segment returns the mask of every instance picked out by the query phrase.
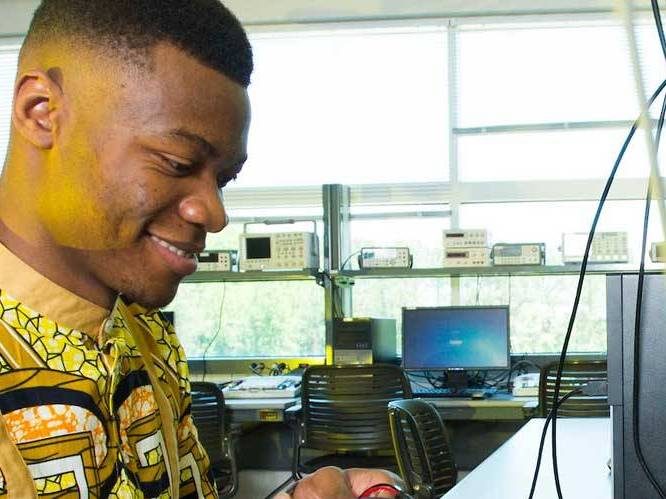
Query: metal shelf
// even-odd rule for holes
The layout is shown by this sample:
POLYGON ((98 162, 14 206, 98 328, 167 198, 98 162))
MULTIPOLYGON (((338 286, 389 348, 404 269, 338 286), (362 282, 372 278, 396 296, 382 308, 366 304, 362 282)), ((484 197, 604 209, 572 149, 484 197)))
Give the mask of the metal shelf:
POLYGON ((221 282, 249 282, 272 281, 296 281, 315 280, 319 274, 318 270, 309 269, 301 271, 258 271, 236 272, 206 271, 200 271, 186 277, 183 282, 190 283, 221 282))
MULTIPOLYGON (((502 276, 576 275, 580 273, 580 265, 557 265, 555 266, 502 266, 480 267, 428 268, 407 269, 403 268, 332 271, 331 276, 339 275, 362 279, 369 278, 429 278, 452 277, 502 276)), ((311 269, 302 271, 263 271, 231 272, 203 271, 197 272, 185 278, 183 282, 190 283, 219 282, 251 282, 274 281, 299 281, 314 280, 323 274, 318 270, 311 269)), ((598 275, 638 272, 638 266, 634 264, 590 264, 587 268, 587 274, 598 275)), ((659 266, 652 264, 645 271, 650 272, 665 270, 663 265, 659 266)))
MULTIPOLYGON (((337 274, 356 278, 420 278, 443 277, 510 276, 572 275, 580 274, 580 265, 558 265, 556 266, 503 266, 481 267, 431 268, 406 269, 402 268, 388 269, 371 269, 338 271, 337 274)), ((638 272, 638 266, 633 264, 588 264, 586 274, 609 274, 631 272, 638 272)), ((645 269, 649 271, 663 269, 663 266, 645 269)))

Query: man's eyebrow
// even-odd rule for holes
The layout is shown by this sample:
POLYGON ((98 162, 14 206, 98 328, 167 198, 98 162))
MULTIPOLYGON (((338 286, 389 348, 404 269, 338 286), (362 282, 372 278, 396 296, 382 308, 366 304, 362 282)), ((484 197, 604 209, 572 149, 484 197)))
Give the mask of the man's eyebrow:
POLYGON ((216 147, 203 137, 200 135, 189 131, 183 128, 177 128, 179 129, 174 129, 167 132, 167 136, 178 140, 184 140, 195 145, 207 155, 212 156, 218 156, 219 152, 216 147))

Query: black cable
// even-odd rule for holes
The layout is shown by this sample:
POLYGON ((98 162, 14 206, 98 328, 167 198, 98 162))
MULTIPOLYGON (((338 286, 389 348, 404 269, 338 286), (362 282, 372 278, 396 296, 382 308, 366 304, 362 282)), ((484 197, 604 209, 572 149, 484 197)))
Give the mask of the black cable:
MULTIPOLYGON (((651 471, 643 454, 640 441, 639 421, 640 363, 640 334, 645 268, 645 258, 650 207, 652 196, 652 187, 648 182, 644 214, 640 264, 638 278, 638 282, 635 317, 633 360, 632 405, 632 433, 634 449, 638 460, 647 478, 662 499, 666 498, 665 494, 651 471)), ((666 110, 666 98, 664 98, 658 123, 655 141, 655 152, 658 151, 666 110)))
POLYGON ((356 251, 352 253, 351 253, 344 261, 340 267, 340 271, 344 270, 345 265, 351 260, 353 256, 362 254, 361 253, 361 251, 356 251))
POLYGON ((226 293, 226 283, 223 282, 223 291, 220 306, 218 318, 218 323, 216 332, 206 346, 202 355, 202 365, 203 370, 202 377, 202 381, 206 381, 205 380, 207 373, 207 364, 206 357, 208 351, 219 335, 221 330, 223 309, 226 293))
POLYGON ((428 370, 424 373, 426 374, 426 378, 433 388, 440 389, 445 388, 446 386, 446 380, 444 376, 436 377, 437 376, 432 376, 428 370))
MULTIPOLYGON (((556 437, 557 403, 559 396, 563 368, 579 304, 590 251, 596 229, 602 210, 620 164, 638 126, 639 117, 633 124, 620 151, 601 195, 588 237, 579 275, 576 293, 558 365, 553 398, 552 439, 552 448, 553 472, 558 498, 562 499, 562 495, 557 464, 557 444, 556 437)), ((648 101, 648 109, 666 86, 666 80, 664 80, 648 101)))
POLYGON ((657 0, 651 0, 651 3, 653 15, 657 29, 661 47, 665 58, 666 58, 666 38, 664 34, 660 12, 657 0))
POLYGON ((537 371, 541 370, 540 366, 529 360, 525 359, 521 359, 513 364, 510 369, 504 371, 498 376, 489 380, 490 382, 489 386, 497 387, 500 383, 506 379, 507 385, 511 382, 511 375, 515 372, 520 370, 522 365, 528 365, 534 367, 537 371))
POLYGON ((556 410, 556 406, 559 407, 563 403, 572 396, 581 393, 581 390, 577 389, 569 392, 560 399, 557 405, 551 408, 543 426, 536 465, 529 497, 529 499, 533 499, 534 494, 538 478, 545 439, 547 432, 548 426, 556 410))
MULTIPOLYGON (((652 190, 651 183, 648 183, 645 206, 641 250, 641 256, 638 279, 633 347, 633 354, 632 407, 632 438, 635 452, 640 465, 649 481, 662 499, 666 496, 650 469, 641 448, 639 427, 640 423, 639 413, 640 381, 640 334, 645 268, 645 258, 650 207, 652 196, 652 190)), ((651 5, 663 54, 666 59, 666 40, 661 19, 660 11, 657 0, 652 0, 651 5)), ((655 152, 658 152, 666 110, 666 99, 665 97, 658 122, 655 140, 655 152)), ((656 179, 659 183, 662 179, 656 179)))

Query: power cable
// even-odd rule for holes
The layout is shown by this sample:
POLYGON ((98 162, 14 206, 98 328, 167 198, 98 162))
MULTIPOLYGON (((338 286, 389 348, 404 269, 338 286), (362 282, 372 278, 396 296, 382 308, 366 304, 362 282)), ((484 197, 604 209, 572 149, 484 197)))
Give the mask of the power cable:
POLYGON ((221 330, 223 310, 226 293, 226 284, 224 281, 223 284, 222 295, 218 317, 218 323, 217 328, 215 333, 206 346, 202 355, 202 362, 203 366, 202 381, 206 381, 205 380, 207 373, 207 360, 206 358, 208 351, 215 341, 219 335, 221 330))
MULTIPOLYGON (((645 268, 645 258, 650 207, 652 196, 652 187, 649 182, 647 190, 644 215, 641 249, 641 255, 638 279, 633 346, 633 356, 632 405, 632 436, 634 448, 639 463, 649 481, 662 499, 666 498, 665 494, 648 465, 641 447, 639 426, 640 422, 639 416, 640 372, 640 334, 645 268)), ((666 110, 666 98, 664 98, 658 122, 654 148, 658 151, 666 110)))
POLYGON ((340 271, 344 270, 345 265, 351 260, 353 256, 362 254, 361 253, 361 251, 356 251, 352 253, 343 261, 343 262, 339 269, 340 271))
POLYGON ((666 60, 666 37, 664 36, 664 32, 661 18, 660 11, 657 0, 651 0, 651 4, 653 16, 654 17, 660 42, 660 45, 665 58, 666 60))
MULTIPOLYGON (((562 373, 570 339, 578 308, 591 247, 598 222, 604 205, 620 164, 637 129, 639 122, 640 116, 633 124, 623 144, 609 176, 599 201, 589 234, 581 266, 574 302, 561 352, 557 370, 553 400, 552 435, 552 445, 553 471, 558 498, 562 499, 562 495, 557 464, 557 448, 556 433, 557 405, 561 384, 562 373)), ((666 80, 664 80, 653 94, 648 101, 649 108, 666 86, 666 80)))
POLYGON ((568 399, 572 396, 581 393, 581 390, 572 390, 562 397, 557 404, 552 407, 544 423, 544 424, 541 436, 536 465, 529 497, 529 499, 533 499, 539 473, 545 440, 549 424, 554 415, 556 408, 563 404, 568 399))

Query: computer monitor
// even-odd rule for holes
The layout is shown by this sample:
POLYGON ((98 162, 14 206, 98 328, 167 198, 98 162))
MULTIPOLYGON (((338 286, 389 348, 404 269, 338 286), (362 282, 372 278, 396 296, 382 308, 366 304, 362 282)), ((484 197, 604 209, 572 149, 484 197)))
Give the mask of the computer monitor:
POLYGON ((407 370, 504 369, 510 366, 509 339, 509 306, 475 306, 466 307, 402 308, 402 366, 407 370))

